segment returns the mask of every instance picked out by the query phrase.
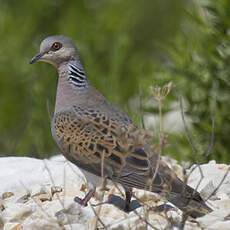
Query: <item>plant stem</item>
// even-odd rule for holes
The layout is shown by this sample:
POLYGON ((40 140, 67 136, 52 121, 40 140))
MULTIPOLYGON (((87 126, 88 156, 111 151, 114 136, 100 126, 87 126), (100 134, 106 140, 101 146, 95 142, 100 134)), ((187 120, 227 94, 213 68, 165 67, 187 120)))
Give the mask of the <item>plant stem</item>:
POLYGON ((160 121, 159 119, 159 139, 160 151, 160 155, 162 152, 162 138, 163 134, 162 136, 163 132, 163 122, 162 107, 162 101, 160 98, 158 101, 159 117, 160 121))

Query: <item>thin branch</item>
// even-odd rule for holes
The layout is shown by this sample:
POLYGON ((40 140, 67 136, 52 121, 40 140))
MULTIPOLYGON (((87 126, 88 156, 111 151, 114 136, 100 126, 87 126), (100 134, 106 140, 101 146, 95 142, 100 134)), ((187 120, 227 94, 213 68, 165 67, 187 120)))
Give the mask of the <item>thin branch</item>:
POLYGON ((106 229, 107 229, 106 225, 105 225, 99 216, 101 209, 102 205, 99 206, 98 213, 97 212, 91 204, 90 206, 96 217, 95 228, 95 229, 99 229, 97 227, 97 222, 99 221, 105 230, 106 229))
POLYGON ((185 117, 183 106, 182 98, 180 95, 179 99, 181 114, 182 119, 185 130, 185 133, 188 141, 192 149, 193 153, 197 153, 197 150, 194 143, 193 144, 192 136, 190 132, 186 122, 185 117))
POLYGON ((203 155, 206 157, 208 157, 210 155, 214 145, 215 133, 214 135, 215 124, 215 120, 213 114, 211 117, 212 124, 212 128, 209 142, 208 146, 206 150, 203 155))
POLYGON ((144 119, 143 112, 143 108, 142 103, 143 95, 142 97, 143 94, 141 86, 139 86, 139 101, 140 99, 139 103, 139 107, 140 121, 140 126, 141 128, 145 128, 144 119))

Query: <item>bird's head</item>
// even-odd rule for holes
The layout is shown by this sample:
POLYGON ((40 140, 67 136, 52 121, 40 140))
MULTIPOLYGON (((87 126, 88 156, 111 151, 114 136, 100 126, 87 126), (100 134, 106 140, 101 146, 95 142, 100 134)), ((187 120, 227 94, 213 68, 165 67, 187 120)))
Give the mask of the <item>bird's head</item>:
POLYGON ((40 48, 40 52, 31 59, 30 64, 32 64, 38 61, 41 61, 49 63, 57 67, 63 62, 67 61, 73 58, 79 58, 78 52, 76 47, 71 39, 65 36, 61 35, 53 35, 55 36, 50 36, 44 39, 41 43, 40 48))

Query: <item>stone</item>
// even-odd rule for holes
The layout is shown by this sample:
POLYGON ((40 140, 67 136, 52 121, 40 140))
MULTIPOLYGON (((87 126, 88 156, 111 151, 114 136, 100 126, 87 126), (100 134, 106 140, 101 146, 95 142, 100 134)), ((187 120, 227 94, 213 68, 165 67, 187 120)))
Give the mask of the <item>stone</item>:
POLYGON ((29 202, 30 194, 26 194, 22 196, 15 202, 20 203, 26 203, 28 200, 29 202))
POLYGON ((4 226, 3 230, 23 230, 23 228, 21 224, 19 223, 6 223, 4 226))
POLYGON ((0 215, 0 229, 3 229, 4 225, 4 221, 3 220, 2 215, 0 215))
POLYGON ((3 211, 5 209, 3 200, 0 198, 0 211, 3 211))
POLYGON ((2 199, 6 199, 14 195, 14 193, 12 192, 4 192, 2 195, 2 199))
POLYGON ((216 229, 223 230, 230 230, 230 221, 219 221, 215 223, 209 226, 208 225, 208 230, 218 230, 216 229))
POLYGON ((64 229, 67 230, 88 230, 87 226, 86 226, 82 224, 77 223, 73 224, 70 225, 68 224, 69 225, 64 225, 64 229))
POLYGON ((52 186, 51 188, 51 192, 52 196, 57 193, 59 193, 63 191, 62 187, 58 186, 52 186))
POLYGON ((4 210, 3 209, 2 216, 4 223, 11 222, 20 222, 27 218, 29 216, 33 213, 34 209, 32 204, 26 205, 18 203, 8 203, 4 210))

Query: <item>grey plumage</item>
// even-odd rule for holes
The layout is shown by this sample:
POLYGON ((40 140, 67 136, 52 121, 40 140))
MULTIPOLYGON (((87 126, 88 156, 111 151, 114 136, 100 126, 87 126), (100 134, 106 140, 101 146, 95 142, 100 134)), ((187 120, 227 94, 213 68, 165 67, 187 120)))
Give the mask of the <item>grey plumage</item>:
POLYGON ((48 62, 57 68, 59 75, 54 116, 52 122, 52 132, 54 139, 66 158, 81 168, 101 177, 101 161, 103 156, 104 162, 104 174, 110 179, 121 184, 127 189, 134 187, 136 188, 149 190, 159 193, 164 193, 167 199, 182 210, 187 212, 194 217, 203 215, 211 211, 196 191, 181 181, 171 169, 164 163, 147 143, 137 141, 140 132, 130 119, 127 114, 108 102, 103 95, 94 88, 87 79, 86 74, 80 60, 79 54, 73 42, 68 38, 64 36, 51 36, 42 41, 39 54, 34 57, 30 62, 43 61, 48 62))

